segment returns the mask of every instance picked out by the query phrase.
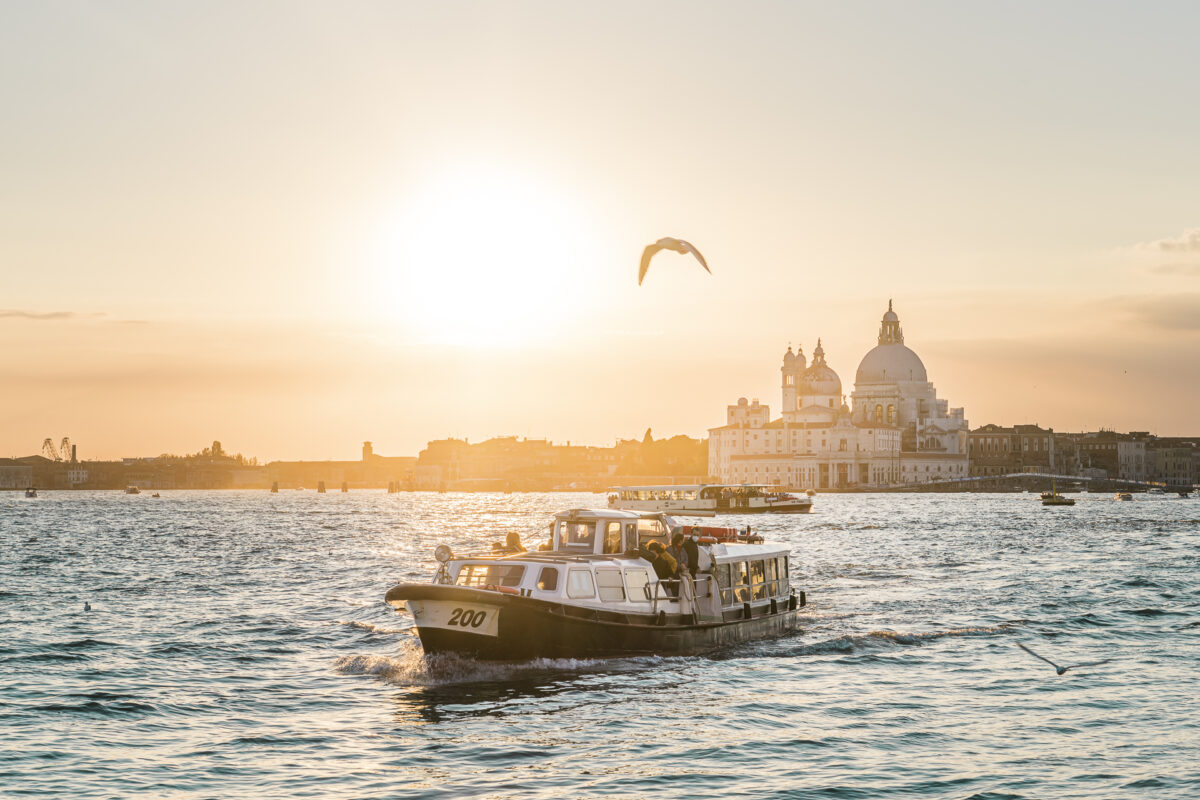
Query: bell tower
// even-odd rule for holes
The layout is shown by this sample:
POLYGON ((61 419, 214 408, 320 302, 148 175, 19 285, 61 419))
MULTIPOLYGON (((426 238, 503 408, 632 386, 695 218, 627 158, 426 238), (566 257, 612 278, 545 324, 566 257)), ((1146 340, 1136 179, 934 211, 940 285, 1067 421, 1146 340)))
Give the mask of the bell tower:
POLYGON ((793 353, 790 343, 788 349, 782 358, 781 372, 782 412, 797 411, 797 389, 800 376, 806 367, 806 361, 801 348, 797 348, 797 352, 793 353))

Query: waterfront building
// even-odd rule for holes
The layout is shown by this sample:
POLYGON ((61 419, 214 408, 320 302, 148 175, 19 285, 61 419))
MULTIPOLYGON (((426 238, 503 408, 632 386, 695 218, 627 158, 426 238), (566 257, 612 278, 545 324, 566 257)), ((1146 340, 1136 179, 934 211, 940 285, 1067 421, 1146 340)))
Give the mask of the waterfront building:
POLYGON ((33 467, 18 460, 5 458, 0 460, 0 489, 23 490, 35 485, 33 467))
POLYGON ((880 324, 877 346, 864 356, 857 370, 851 405, 846 402, 840 377, 827 363, 822 342, 819 338, 810 365, 801 349, 794 353, 790 346, 781 361, 781 416, 772 421, 769 406, 743 398, 727 408, 726 424, 709 430, 709 472, 721 482, 769 483, 794 489, 867 488, 968 477, 968 427, 963 408, 949 408, 947 400, 939 399, 918 355, 905 345, 899 319, 890 302, 880 324))
POLYGON ((1071 474, 1074 470, 1068 455, 1074 449, 1064 445, 1062 437, 1056 436, 1053 429, 1043 429, 1034 423, 1009 427, 988 424, 971 431, 969 437, 970 474, 974 477, 997 476, 1018 473, 1071 474))

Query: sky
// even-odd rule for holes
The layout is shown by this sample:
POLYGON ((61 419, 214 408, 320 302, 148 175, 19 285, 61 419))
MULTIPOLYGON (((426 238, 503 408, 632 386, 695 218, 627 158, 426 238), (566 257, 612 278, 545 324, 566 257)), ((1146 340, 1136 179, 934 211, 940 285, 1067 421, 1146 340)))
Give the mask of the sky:
POLYGON ((415 455, 431 438, 512 435, 602 445, 644 434, 703 436, 741 395, 779 407, 780 358, 790 343, 811 353, 819 336, 847 395, 890 298, 941 397, 964 408, 971 425, 1036 423, 1059 430, 1147 430, 1163 435, 1200 435, 1200 50, 1194 43, 1200 8, 1188 3, 460 2, 0 2, 0 456, 36 453, 43 438, 70 436, 85 459, 193 452, 219 438, 227 450, 268 459, 356 458, 365 439, 386 455, 415 455), (641 287, 635 279, 642 247, 664 235, 688 239, 704 253, 713 275, 680 254, 660 253, 641 287))

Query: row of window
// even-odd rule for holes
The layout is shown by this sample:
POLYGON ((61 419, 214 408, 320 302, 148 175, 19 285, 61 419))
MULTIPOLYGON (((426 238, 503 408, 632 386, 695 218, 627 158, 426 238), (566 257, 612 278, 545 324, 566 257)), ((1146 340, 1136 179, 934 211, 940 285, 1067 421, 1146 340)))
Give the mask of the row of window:
MULTIPOLYGON (((717 564, 716 575, 723 605, 732 605, 786 594, 789 587, 788 560, 785 556, 717 564)), ((567 569, 566 595, 572 599, 599 599, 604 602, 619 602, 648 603, 651 598, 649 587, 650 579, 647 570, 640 568, 622 569, 601 567, 594 571, 584 568, 567 569)), ((461 567, 455 585, 474 587, 495 586, 520 587, 527 566, 506 564, 468 564, 461 567)), ((558 591, 560 567, 543 565, 538 576, 537 589, 544 591, 558 591)))
POLYGON ((717 582, 721 592, 722 604, 727 606, 750 601, 770 598, 787 592, 789 584, 788 561, 787 555, 770 558, 717 564, 716 569, 717 582))
POLYGON ((665 542, 668 530, 660 520, 641 519, 634 521, 560 521, 557 528, 557 550, 562 551, 570 550, 589 553, 595 552, 595 544, 598 534, 602 543, 601 553, 606 554, 617 554, 642 547, 654 540, 665 542))

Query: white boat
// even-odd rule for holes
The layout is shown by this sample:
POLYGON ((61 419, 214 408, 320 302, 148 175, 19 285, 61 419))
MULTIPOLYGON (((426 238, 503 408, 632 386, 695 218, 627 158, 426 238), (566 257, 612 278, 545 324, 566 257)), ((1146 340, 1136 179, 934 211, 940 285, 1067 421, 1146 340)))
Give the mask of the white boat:
POLYGON ((401 583, 387 592, 385 600, 399 611, 412 613, 425 652, 452 652, 496 660, 693 653, 793 631, 798 625, 798 610, 806 598, 791 587, 789 545, 769 542, 735 528, 682 526, 665 514, 602 509, 575 509, 557 513, 549 527, 550 539, 539 551, 455 555, 443 544, 434 552, 440 566, 430 583, 401 583), (695 541, 696 572, 673 578, 657 576, 650 543, 666 544, 675 532, 683 532, 695 541))
POLYGON ((135 485, 128 485, 123 492, 126 494, 140 494, 140 488, 135 485))
POLYGON ((25 498, 37 498, 38 494, 36 488, 32 487, 28 487, 25 492, 25 498))
POLYGON ((814 502, 809 494, 795 494, 776 489, 767 484, 698 484, 694 485, 631 486, 611 487, 608 496, 608 507, 614 509, 664 512, 681 514, 706 513, 808 513, 814 502))

